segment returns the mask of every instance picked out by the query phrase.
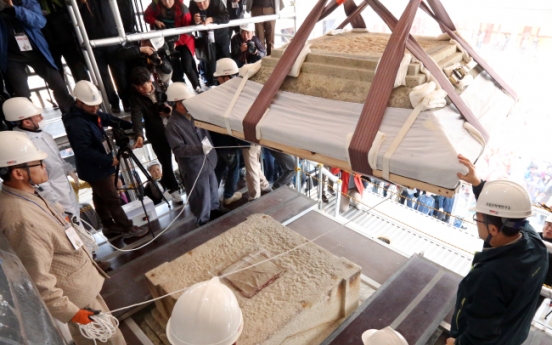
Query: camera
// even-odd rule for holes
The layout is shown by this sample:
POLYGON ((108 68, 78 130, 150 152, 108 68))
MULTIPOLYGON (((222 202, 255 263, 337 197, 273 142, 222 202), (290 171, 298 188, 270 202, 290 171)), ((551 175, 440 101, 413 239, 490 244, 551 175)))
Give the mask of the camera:
POLYGON ((205 14, 200 14, 200 19, 202 23, 204 23, 207 17, 205 14))
POLYGON ((126 147, 129 145, 130 141, 130 137, 134 137, 134 133, 131 129, 129 130, 125 130, 121 128, 119 123, 113 123, 112 128, 112 132, 113 138, 118 146, 121 147, 126 147))
POLYGON ((250 40, 248 41, 247 42, 248 52, 251 54, 255 54, 255 53, 257 50, 255 43, 251 40, 250 40))
POLYGON ((158 100, 158 101, 155 105, 157 114, 158 113, 163 113, 168 115, 170 114, 172 110, 170 106, 165 102, 167 102, 167 98, 166 94, 162 93, 158 100))
POLYGON ((157 66, 161 65, 162 63, 162 61, 157 52, 155 52, 147 58, 149 59, 149 60, 152 65, 157 66))

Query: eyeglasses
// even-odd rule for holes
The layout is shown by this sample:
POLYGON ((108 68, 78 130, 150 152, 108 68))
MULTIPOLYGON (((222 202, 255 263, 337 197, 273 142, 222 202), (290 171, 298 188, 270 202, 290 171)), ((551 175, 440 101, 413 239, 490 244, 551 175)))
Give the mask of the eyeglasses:
POLYGON ((473 218, 472 218, 474 222, 479 222, 484 224, 487 222, 479 220, 477 218, 477 213, 474 213, 473 216, 473 218))
POLYGON ((27 165, 28 168, 30 168, 38 166, 43 167, 44 165, 43 161, 41 159, 38 164, 27 165))

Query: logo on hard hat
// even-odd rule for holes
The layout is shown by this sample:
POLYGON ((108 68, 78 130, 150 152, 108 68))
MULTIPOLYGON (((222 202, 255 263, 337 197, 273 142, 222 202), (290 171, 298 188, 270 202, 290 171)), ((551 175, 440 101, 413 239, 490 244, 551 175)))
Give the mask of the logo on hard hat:
POLYGON ((18 162, 15 160, 10 160, 12 161, 7 161, 7 164, 15 164, 18 162))
POLYGON ((489 203, 486 203, 486 206, 500 209, 505 210, 510 210, 510 206, 506 205, 502 205, 489 203))
POLYGON ((96 96, 94 95, 92 95, 92 101, 95 101, 96 100, 96 96))
POLYGON ((499 212, 494 210, 490 210, 488 211, 492 214, 494 214, 498 215, 499 213, 499 212))

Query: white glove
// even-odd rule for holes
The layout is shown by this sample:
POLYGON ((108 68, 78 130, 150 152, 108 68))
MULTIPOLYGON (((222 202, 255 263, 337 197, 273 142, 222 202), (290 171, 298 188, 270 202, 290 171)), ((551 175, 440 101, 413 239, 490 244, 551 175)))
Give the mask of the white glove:
POLYGON ((208 138, 206 136, 202 141, 202 146, 204 154, 207 155, 213 148, 213 147, 208 138))
POLYGON ((80 185, 79 179, 76 173, 74 172, 76 171, 71 171, 70 173, 69 171, 69 176, 71 176, 71 177, 74 181, 77 187, 77 189, 80 185))

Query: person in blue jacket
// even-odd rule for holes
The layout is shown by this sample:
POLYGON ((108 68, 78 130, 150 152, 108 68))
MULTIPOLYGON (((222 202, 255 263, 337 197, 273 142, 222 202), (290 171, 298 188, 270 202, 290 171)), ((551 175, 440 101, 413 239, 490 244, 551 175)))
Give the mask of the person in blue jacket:
POLYGON ((73 103, 73 99, 69 93, 63 79, 56 66, 41 30, 46 24, 46 20, 37 1, 33 0, 0 0, 0 68, 7 83, 11 85, 13 92, 13 96, 25 97, 30 98, 31 94, 27 81, 26 66, 30 66, 40 77, 44 79, 53 91, 54 97, 63 113, 67 112, 73 103))
POLYGON ((538 298, 548 270, 548 254, 544 244, 526 219, 533 214, 531 202, 528 192, 519 184, 506 180, 486 182, 478 178, 474 165, 466 158, 459 154, 459 161, 469 168, 467 175, 457 174, 460 179, 472 184, 477 203, 471 211, 476 211, 474 217, 480 238, 484 240, 483 250, 474 255, 472 269, 461 282, 458 288, 457 298, 447 345, 520 345, 525 341, 528 335, 538 298))
POLYGON ((132 123, 117 118, 112 115, 99 111, 99 106, 102 102, 102 96, 94 84, 83 80, 76 84, 73 92, 77 100, 68 113, 63 116, 63 121, 69 141, 74 152, 77 170, 79 178, 89 183, 92 189, 94 206, 103 226, 102 231, 107 238, 120 235, 124 238, 139 237, 148 233, 146 228, 140 229, 134 226, 125 213, 115 183, 115 175, 116 167, 119 163, 118 159, 113 155, 113 147, 103 127, 119 125, 123 129, 132 129, 132 123))

